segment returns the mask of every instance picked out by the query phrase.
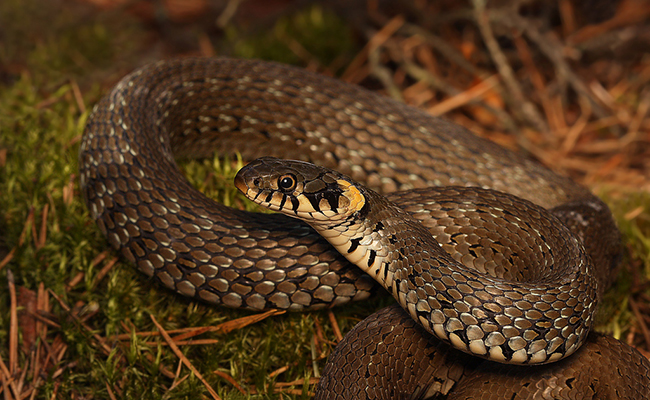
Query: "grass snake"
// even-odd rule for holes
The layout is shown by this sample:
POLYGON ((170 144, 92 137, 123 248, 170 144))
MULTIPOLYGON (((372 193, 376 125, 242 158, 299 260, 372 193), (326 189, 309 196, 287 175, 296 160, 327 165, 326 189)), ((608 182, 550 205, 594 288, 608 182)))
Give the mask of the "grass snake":
MULTIPOLYGON (((629 346, 610 338, 589 333, 598 299, 616 273, 621 253, 619 232, 607 206, 586 189, 524 157, 475 136, 462 127, 358 87, 292 67, 267 62, 216 58, 163 61, 143 67, 123 78, 92 111, 80 147, 80 174, 82 191, 91 215, 112 246, 136 267, 174 291, 210 303, 254 310, 273 308, 296 310, 323 308, 369 297, 375 277, 389 289, 408 313, 395 306, 378 312, 354 328, 330 357, 316 397, 325 398, 424 398, 446 393, 460 399, 561 398, 649 398, 649 361, 629 346), (176 167, 176 158, 210 156, 215 152, 241 155, 246 159, 269 156, 315 163, 318 167, 302 162, 281 162, 267 157, 252 165, 273 165, 306 189, 300 196, 281 191, 280 180, 268 180, 258 191, 271 190, 258 200, 285 212, 298 213, 310 223, 280 214, 261 214, 232 209, 204 196, 189 184, 176 167), (479 361, 432 338, 427 330, 459 350, 492 360, 479 361), (356 219, 335 222, 347 206, 356 219), (495 363, 542 364, 560 360, 550 364, 523 367, 495 363), (369 275, 354 266, 347 258, 364 267, 369 275)), ((236 185, 244 189, 241 176, 236 185)))

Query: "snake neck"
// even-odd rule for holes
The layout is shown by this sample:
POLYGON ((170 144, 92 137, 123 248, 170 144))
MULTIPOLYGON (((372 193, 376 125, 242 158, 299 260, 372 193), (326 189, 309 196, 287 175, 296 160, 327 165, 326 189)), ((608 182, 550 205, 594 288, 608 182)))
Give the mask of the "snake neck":
MULTIPOLYGON (((583 331, 588 331, 592 323, 596 302, 589 301, 596 296, 597 284, 590 274, 591 265, 576 237, 568 236, 566 240, 576 264, 555 275, 533 278, 531 282, 511 281, 480 273, 455 260, 416 219, 380 195, 368 189, 356 187, 364 199, 363 206, 343 220, 332 224, 325 221, 308 222, 350 261, 359 267, 390 291, 404 309, 429 332, 460 350, 500 362, 527 364, 545 363, 555 361, 572 353, 580 346, 583 331), (548 306, 546 296, 558 296, 563 300, 548 306), (535 317, 537 321, 524 321, 530 317, 535 317)), ((565 251, 549 248, 548 252, 565 251)))
POLYGON ((357 203, 357 210, 348 214, 344 219, 337 221, 328 220, 308 222, 312 227, 335 247, 344 257, 364 271, 388 290, 399 300, 399 290, 394 273, 404 264, 414 263, 430 260, 436 260, 435 264, 456 264, 453 258, 441 248, 439 244, 423 226, 405 211, 377 193, 367 188, 350 185, 341 194, 351 199, 351 203, 357 203), (423 249, 428 249, 425 254, 412 254, 414 244, 423 249))

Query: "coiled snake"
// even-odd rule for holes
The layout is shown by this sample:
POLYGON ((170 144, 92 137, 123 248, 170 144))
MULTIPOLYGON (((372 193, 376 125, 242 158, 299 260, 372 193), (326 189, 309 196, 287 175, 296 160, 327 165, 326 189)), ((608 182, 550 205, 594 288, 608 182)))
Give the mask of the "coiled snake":
MULTIPOLYGON (((372 289, 372 280, 349 263, 328 241, 386 285, 417 323, 396 307, 379 311, 353 329, 330 357, 316 397, 327 398, 423 398, 450 393, 450 398, 649 398, 650 363, 638 352, 616 340, 592 334, 587 337, 597 300, 615 272, 620 256, 619 234, 608 208, 587 190, 525 158, 472 135, 463 128, 360 88, 288 66, 258 61, 221 59, 188 59, 153 63, 126 76, 94 109, 83 137, 80 153, 81 187, 92 217, 114 248, 143 272, 181 294, 212 303, 255 310, 320 308, 366 298, 372 289), (290 164, 293 183, 304 186, 303 196, 287 196, 294 187, 279 191, 277 176, 260 181, 258 201, 293 214, 305 211, 327 240, 304 222, 278 214, 254 214, 232 209, 207 198, 189 185, 175 165, 175 157, 207 157, 216 151, 225 154, 240 152, 245 159, 268 156, 307 161, 340 171, 344 175, 303 163, 290 164), (576 353, 551 365, 520 367, 477 361, 430 337, 425 329, 462 351, 500 362, 524 364, 545 363, 576 353), (355 219, 336 222, 339 211, 351 206, 355 219), (386 193, 404 190, 385 199, 371 189, 386 193), (434 186, 454 186, 449 188, 411 190, 434 186), (492 385, 489 392, 470 393, 492 385), (475 269, 459 267, 459 260, 475 269)), ((241 172, 236 185, 247 192, 256 178, 241 172)), ((288 165, 269 158, 256 161, 276 172, 288 165)))

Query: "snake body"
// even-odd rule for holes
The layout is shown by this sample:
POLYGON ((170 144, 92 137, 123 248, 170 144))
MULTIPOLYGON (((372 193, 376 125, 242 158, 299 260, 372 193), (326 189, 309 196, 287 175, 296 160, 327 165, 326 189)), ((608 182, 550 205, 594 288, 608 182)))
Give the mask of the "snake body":
MULTIPOLYGON (((154 63, 128 75, 93 109, 79 150, 81 186, 92 217, 113 246, 142 271, 181 294, 209 302, 253 310, 321 308, 367 297, 372 289, 371 279, 354 268, 346 259, 306 223, 281 215, 248 213, 231 209, 207 198, 190 186, 175 165, 174 158, 238 152, 248 159, 264 155, 308 161, 337 170, 373 190, 388 192, 433 186, 474 186, 510 193, 553 211, 557 218, 579 238, 594 264, 583 262, 582 251, 558 247, 578 267, 571 272, 575 278, 561 291, 537 292, 544 285, 495 286, 494 299, 503 313, 491 315, 502 338, 495 336, 489 344, 512 339, 492 354, 465 334, 458 334, 453 324, 475 325, 444 311, 446 321, 431 309, 429 323, 421 321, 424 304, 405 306, 427 330, 437 332, 443 324, 442 337, 463 350, 502 361, 525 363, 551 361, 576 351, 591 324, 593 307, 617 268, 620 251, 619 235, 608 208, 587 190, 525 158, 479 138, 460 127, 400 103, 354 86, 302 70, 268 62, 221 59, 187 59, 154 63), (519 321, 516 312, 544 319, 547 337, 541 342, 532 337, 542 332, 519 321), (502 333, 507 317, 522 331, 515 335, 502 333), (558 308, 535 310, 536 299, 540 299, 558 308)), ((422 205, 422 195, 415 191, 389 197, 397 208, 406 210, 434 231, 436 214, 446 214, 448 226, 455 227, 464 239, 447 247, 472 248, 473 236, 454 220, 473 217, 422 205)), ((465 279, 454 270, 446 270, 440 295, 453 298, 467 289, 489 284, 482 276, 463 286, 453 279, 465 279)), ((640 360, 634 373, 626 375, 636 393, 648 396, 648 361, 626 346, 624 351, 640 360)), ((323 382, 338 381, 356 371, 344 350, 323 382)), ((499 270, 497 254, 488 259, 480 255, 473 258, 487 270, 499 270)), ((389 379, 373 370, 364 372, 380 386, 392 384, 389 379)), ((514 269, 506 274, 535 279, 537 272, 514 269)), ((326 396, 343 396, 336 384, 320 391, 326 396)), ((601 369, 603 380, 616 384, 609 369, 601 369)), ((409 336, 420 344, 431 340, 422 334, 409 336)), ((364 334, 356 334, 347 343, 364 343, 364 334)), ((410 363, 424 362, 417 354, 405 358, 410 363)), ((577 353, 594 356, 588 345, 577 353)), ((520 249, 541 246, 534 240, 520 249)), ((482 398, 499 399, 499 393, 482 398)), ((449 200, 451 191, 440 194, 449 200)), ((454 241, 460 236, 446 233, 454 241)))
MULTIPOLYGON (((496 361, 517 364, 535 364, 555 361, 574 353, 586 337, 595 312, 597 287, 590 262, 578 240, 558 221, 545 214, 544 210, 527 202, 494 197, 491 192, 473 188, 455 188, 436 190, 438 196, 428 201, 439 202, 451 190, 457 192, 454 201, 462 205, 456 214, 472 214, 477 226, 483 225, 493 231, 492 241, 512 250, 511 258, 522 258, 524 268, 537 264, 545 265, 544 269, 524 271, 526 282, 501 279, 466 267, 439 245, 429 231, 412 216, 377 193, 362 186, 341 174, 304 162, 262 158, 241 169, 235 180, 237 187, 257 203, 307 222, 352 262, 390 291, 404 309, 430 333, 463 351, 496 361), (497 232, 497 226, 506 231, 505 235, 497 232), (527 249, 537 257, 527 257, 527 249)), ((476 241, 475 257, 490 260, 482 254, 481 241, 476 241)), ((471 241, 477 233, 466 230, 457 233, 471 241)))

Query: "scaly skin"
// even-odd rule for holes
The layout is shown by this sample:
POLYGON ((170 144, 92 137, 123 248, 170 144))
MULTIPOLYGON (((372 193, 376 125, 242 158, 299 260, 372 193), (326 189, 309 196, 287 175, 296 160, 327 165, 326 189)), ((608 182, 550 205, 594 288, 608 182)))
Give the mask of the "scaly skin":
MULTIPOLYGON (((599 294, 606 287, 617 266, 620 253, 619 235, 608 208, 587 190, 525 158, 476 137, 463 128, 355 86, 295 68, 259 61, 219 59, 187 59, 157 62, 128 75, 94 109, 82 140, 80 155, 81 188, 92 217, 113 247, 142 271, 178 293, 211 303, 255 310, 274 308, 297 310, 326 307, 364 298, 372 291, 372 280, 353 266, 307 224, 279 215, 258 215, 231 209, 204 197, 187 183, 176 167, 174 158, 240 152, 245 159, 268 155, 310 161, 337 170, 381 192, 445 185, 479 186, 508 192, 560 212, 560 219, 582 239, 596 266, 599 294)), ((414 208, 416 216, 428 215, 404 195, 399 207, 414 208)))

